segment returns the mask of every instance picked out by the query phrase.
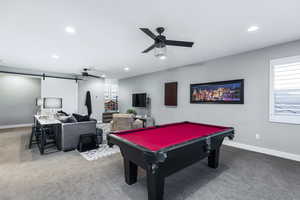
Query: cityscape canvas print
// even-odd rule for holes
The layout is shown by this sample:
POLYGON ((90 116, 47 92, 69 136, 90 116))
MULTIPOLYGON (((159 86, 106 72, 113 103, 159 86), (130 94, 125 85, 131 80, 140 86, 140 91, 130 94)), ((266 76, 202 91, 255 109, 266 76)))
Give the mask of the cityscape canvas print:
POLYGON ((193 103, 214 103, 219 104, 217 103, 224 104, 243 104, 244 102, 244 82, 243 78, 238 80, 234 80, 218 82, 203 83, 197 84, 191 84, 190 87, 190 102, 193 103))

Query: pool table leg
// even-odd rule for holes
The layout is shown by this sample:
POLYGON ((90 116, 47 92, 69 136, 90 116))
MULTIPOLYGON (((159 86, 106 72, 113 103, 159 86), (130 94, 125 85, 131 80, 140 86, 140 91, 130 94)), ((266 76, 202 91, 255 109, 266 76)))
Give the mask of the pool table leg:
POLYGON ((165 179, 158 170, 156 172, 152 172, 154 171, 150 169, 147 169, 147 182, 148 196, 148 200, 163 200, 164 188, 165 179))
POLYGON ((128 160, 124 158, 124 162, 125 176, 125 180, 128 185, 131 185, 137 182, 137 165, 129 160, 128 160))
POLYGON ((218 168, 219 164, 219 163, 220 147, 219 147, 215 149, 210 152, 208 158, 208 166, 212 168, 218 168))

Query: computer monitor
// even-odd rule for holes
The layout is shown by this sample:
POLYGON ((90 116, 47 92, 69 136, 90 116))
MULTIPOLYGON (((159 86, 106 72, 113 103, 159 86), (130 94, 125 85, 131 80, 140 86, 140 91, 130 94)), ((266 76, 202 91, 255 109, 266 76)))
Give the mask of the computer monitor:
POLYGON ((62 98, 46 97, 48 98, 44 98, 44 102, 43 107, 45 109, 62 109, 62 98))

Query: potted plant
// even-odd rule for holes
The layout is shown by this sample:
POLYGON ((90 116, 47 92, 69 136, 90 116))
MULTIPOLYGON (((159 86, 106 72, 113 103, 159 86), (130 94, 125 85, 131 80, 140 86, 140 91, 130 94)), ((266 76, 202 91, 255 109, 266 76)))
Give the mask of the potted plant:
POLYGON ((129 114, 137 115, 135 114, 137 114, 135 110, 133 109, 128 109, 126 113, 129 114))

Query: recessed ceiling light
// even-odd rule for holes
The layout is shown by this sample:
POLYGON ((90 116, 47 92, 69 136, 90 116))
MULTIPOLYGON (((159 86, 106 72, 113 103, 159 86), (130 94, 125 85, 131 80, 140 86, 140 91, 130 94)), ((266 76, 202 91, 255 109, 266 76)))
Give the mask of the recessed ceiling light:
POLYGON ((65 29, 65 33, 66 32, 70 34, 76 34, 76 29, 75 28, 71 26, 67 26, 65 29))
POLYGON ((107 76, 104 74, 102 74, 101 77, 104 78, 107 76))
POLYGON ((158 59, 164 60, 168 57, 166 55, 162 55, 158 57, 160 58, 158 59))
POLYGON ((127 67, 124 68, 125 71, 129 71, 131 69, 127 67))
POLYGON ((52 57, 54 59, 59 59, 59 56, 55 54, 53 54, 52 57))
POLYGON ((260 28, 258 26, 252 25, 254 26, 250 26, 247 30, 249 32, 254 32, 258 30, 260 28))

